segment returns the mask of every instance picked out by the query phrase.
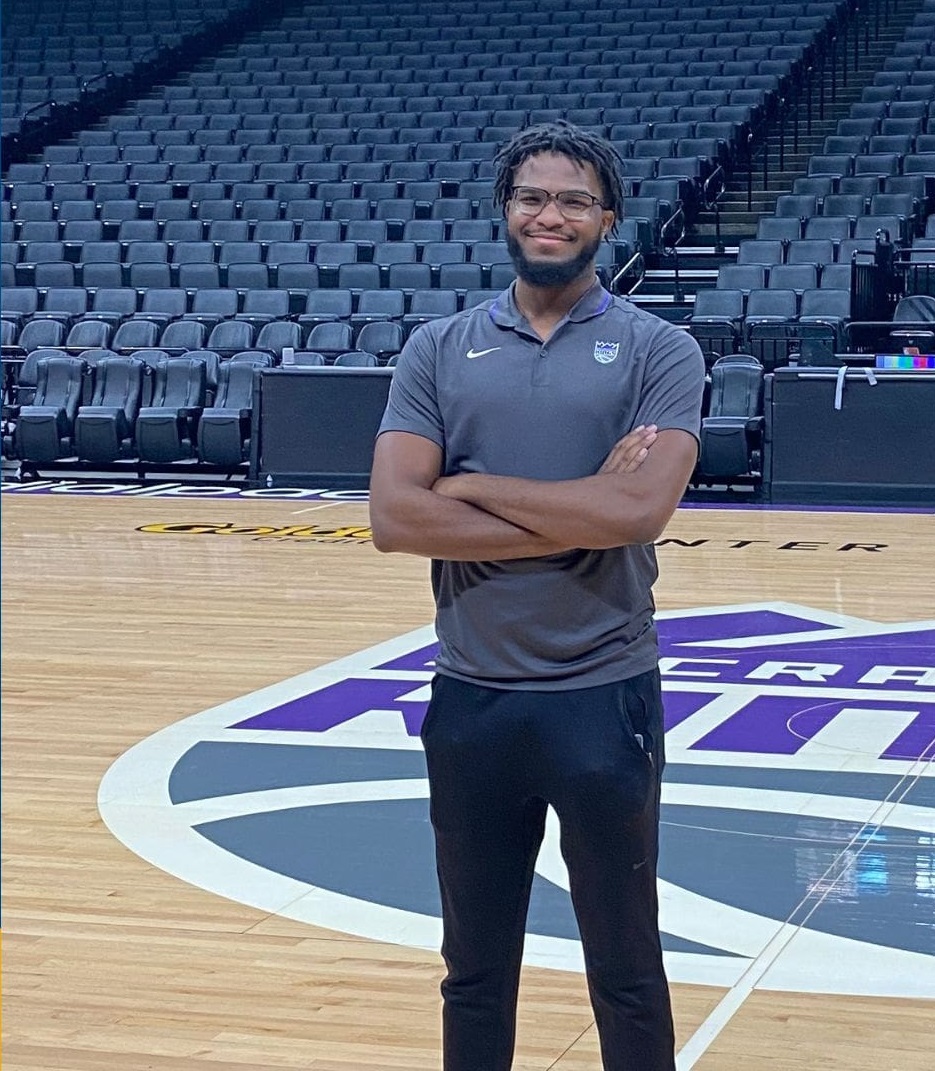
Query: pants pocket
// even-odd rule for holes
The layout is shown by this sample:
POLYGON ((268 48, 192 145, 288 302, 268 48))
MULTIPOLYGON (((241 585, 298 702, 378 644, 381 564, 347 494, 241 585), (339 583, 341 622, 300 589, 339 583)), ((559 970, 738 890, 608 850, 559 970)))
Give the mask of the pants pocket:
POLYGON ((646 683, 643 679, 648 675, 644 674, 622 683, 620 699, 621 718, 628 741, 650 764, 655 764, 658 736, 661 732, 661 728, 657 726, 653 711, 653 705, 649 703, 644 693, 646 683))

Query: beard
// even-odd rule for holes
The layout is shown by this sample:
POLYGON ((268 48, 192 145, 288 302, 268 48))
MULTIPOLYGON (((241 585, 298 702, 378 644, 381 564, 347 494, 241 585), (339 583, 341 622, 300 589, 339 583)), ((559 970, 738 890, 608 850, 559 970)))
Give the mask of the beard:
POLYGON ((546 287, 557 287, 567 285, 580 278, 589 268, 593 269, 593 263, 600 247, 601 237, 583 247, 574 258, 563 262, 541 261, 533 261, 526 257, 516 237, 508 232, 506 236, 507 249, 516 271, 518 277, 531 286, 546 287))

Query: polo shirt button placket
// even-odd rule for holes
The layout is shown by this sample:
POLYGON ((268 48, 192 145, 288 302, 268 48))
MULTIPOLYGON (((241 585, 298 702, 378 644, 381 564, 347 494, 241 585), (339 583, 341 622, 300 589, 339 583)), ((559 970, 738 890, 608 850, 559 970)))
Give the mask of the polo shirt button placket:
POLYGON ((549 372, 549 366, 544 360, 549 356, 549 352, 547 344, 542 344, 539 350, 538 359, 534 366, 534 370, 533 381, 534 385, 543 385, 548 382, 549 372))

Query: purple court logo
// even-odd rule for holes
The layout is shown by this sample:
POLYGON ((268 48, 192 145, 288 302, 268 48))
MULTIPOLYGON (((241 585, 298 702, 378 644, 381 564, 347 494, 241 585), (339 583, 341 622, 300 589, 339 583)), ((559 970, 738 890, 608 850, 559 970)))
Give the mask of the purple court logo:
MULTIPOLYGON (((661 925, 671 981, 732 986, 752 977, 761 988, 874 995, 935 997, 935 622, 880 624, 784 603, 759 603, 662 612, 658 617, 667 720, 667 754, 659 880, 661 925)), ((427 705, 436 644, 427 627, 174 724, 139 744, 113 764, 99 788, 100 811, 114 834, 142 857, 191 883, 263 910, 378 940, 437 950, 440 928, 424 761, 418 734, 427 705)), ((526 963, 582 970, 580 947, 553 815, 537 864, 527 928, 526 963)))

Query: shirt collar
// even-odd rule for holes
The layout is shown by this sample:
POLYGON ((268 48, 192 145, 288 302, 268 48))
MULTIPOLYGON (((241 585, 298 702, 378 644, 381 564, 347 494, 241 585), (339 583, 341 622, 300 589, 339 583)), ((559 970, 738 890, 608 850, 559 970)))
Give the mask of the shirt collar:
MULTIPOLYGON (((583 322, 604 313, 614 299, 596 276, 594 282, 567 314, 566 319, 575 322, 583 322)), ((489 314, 492 321, 499 326, 508 328, 517 329, 526 323, 526 319, 517 307, 515 300, 515 281, 495 299, 489 309, 489 314)))

